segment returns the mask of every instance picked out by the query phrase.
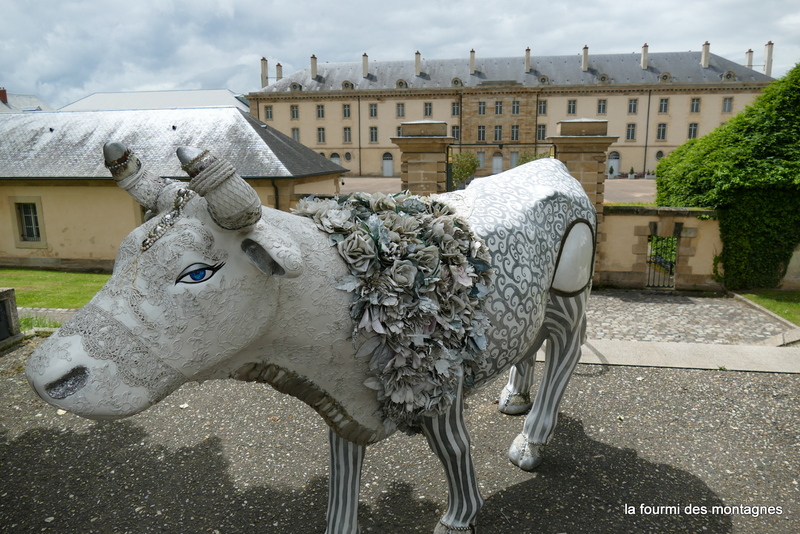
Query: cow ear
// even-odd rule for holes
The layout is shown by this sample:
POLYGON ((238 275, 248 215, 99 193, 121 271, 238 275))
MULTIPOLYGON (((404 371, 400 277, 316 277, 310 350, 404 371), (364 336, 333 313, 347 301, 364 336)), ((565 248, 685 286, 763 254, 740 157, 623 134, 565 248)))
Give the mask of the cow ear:
POLYGON ((274 228, 268 228, 261 220, 243 241, 241 247, 248 259, 263 273, 292 278, 299 276, 303 271, 302 255, 298 246, 289 236, 274 228))

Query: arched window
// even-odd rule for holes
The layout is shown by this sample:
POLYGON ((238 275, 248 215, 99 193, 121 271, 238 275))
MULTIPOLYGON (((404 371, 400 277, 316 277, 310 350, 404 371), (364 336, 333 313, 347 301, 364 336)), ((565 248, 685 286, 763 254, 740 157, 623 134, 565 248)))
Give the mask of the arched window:
POLYGON ((337 153, 332 153, 330 156, 330 158, 331 162, 336 163, 334 164, 340 165, 341 161, 340 155, 337 153))

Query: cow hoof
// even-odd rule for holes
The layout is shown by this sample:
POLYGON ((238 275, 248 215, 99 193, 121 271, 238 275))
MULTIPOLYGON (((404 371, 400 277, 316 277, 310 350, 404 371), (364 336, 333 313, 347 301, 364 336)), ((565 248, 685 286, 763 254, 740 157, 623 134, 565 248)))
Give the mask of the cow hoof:
POLYGON ((472 525, 465 527, 456 527, 448 525, 440 521, 437 525, 435 529, 433 534, 460 534, 465 533, 472 534, 476 534, 476 531, 474 525, 472 525))
POLYGON ((502 413, 508 415, 519 415, 527 412, 531 409, 532 405, 529 393, 513 393, 506 385, 501 392, 498 404, 498 410, 502 413))
POLYGON ((544 455, 545 445, 541 444, 529 443, 524 435, 520 434, 514 440, 509 450, 509 458, 512 463, 525 471, 532 471, 542 463, 544 455))

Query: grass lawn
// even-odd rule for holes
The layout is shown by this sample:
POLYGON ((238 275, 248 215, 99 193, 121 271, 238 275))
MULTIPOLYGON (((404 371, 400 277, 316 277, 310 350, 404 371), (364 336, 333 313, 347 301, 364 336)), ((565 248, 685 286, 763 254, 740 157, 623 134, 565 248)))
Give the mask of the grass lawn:
POLYGON ((11 287, 15 289, 17 306, 24 307, 69 308, 81 308, 97 293, 110 277, 109 274, 66 273, 62 272, 31 270, 0 269, 0 287, 11 287))
POLYGON ((788 320, 800 326, 800 291, 755 290, 747 293, 740 293, 746 298, 788 320))

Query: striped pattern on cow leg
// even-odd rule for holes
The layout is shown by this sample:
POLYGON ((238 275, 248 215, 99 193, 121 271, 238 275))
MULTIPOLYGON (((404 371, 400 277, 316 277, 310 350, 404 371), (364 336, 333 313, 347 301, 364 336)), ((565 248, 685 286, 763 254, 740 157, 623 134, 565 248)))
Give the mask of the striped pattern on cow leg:
POLYGON ((550 293, 543 328, 547 329, 548 334, 545 354, 545 363, 542 380, 532 410, 527 417, 522 432, 514 441, 509 450, 509 458, 514 464, 527 471, 533 470, 542 462, 545 445, 552 435, 557 423, 558 411, 564 392, 572 373, 580 358, 582 345, 585 340, 586 322, 585 311, 589 293, 588 289, 574 297, 563 297, 550 293))
POLYGON ((532 404, 530 396, 530 390, 534 376, 534 370, 535 356, 519 363, 512 367, 509 373, 509 380, 502 390, 500 394, 498 405, 498 410, 502 413, 509 415, 518 415, 526 412, 531 409, 532 404))
POLYGON ((448 506, 433 534, 454 534, 462 532, 474 533, 474 523, 478 513, 484 503, 479 491, 471 455, 470 436, 464 423, 463 412, 463 402, 462 379, 455 399, 448 412, 436 418, 424 417, 420 421, 422 429, 430 447, 442 463, 448 485, 448 506))
POLYGON ((361 473, 366 447, 355 444, 339 436, 333 430, 329 428, 330 471, 326 534, 357 534, 359 530, 357 518, 361 473))

